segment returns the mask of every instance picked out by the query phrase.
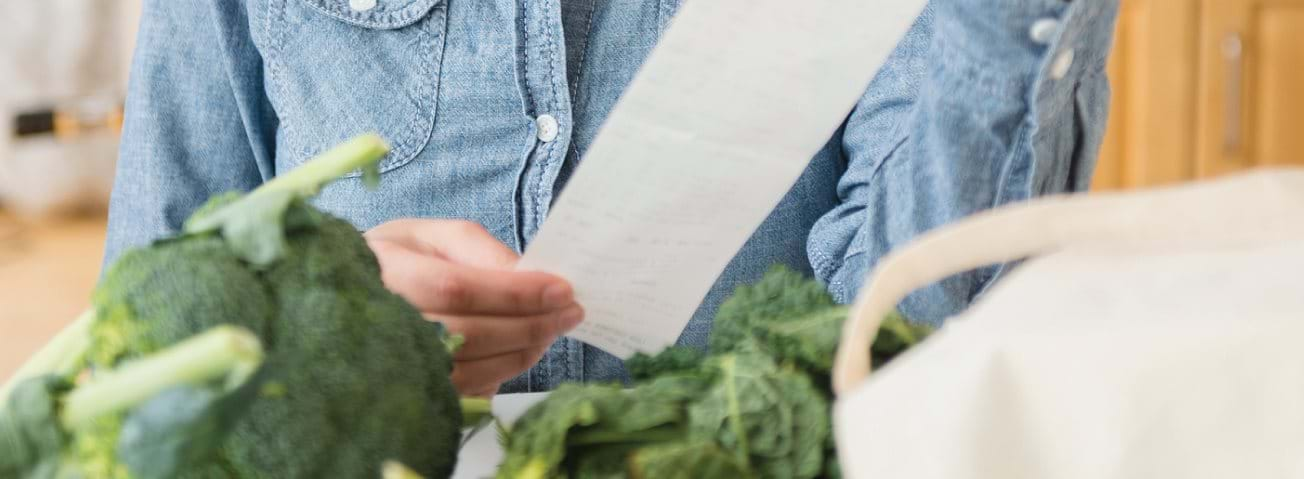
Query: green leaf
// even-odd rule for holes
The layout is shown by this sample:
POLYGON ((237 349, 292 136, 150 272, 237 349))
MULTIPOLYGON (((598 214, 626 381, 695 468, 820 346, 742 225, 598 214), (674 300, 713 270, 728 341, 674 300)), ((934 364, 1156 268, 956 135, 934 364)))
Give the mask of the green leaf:
POLYGON ((655 355, 648 355, 640 352, 626 361, 625 366, 632 379, 636 381, 648 380, 659 376, 684 373, 692 374, 698 370, 705 358, 705 353, 695 348, 677 346, 666 349, 655 355))
POLYGON ((921 342, 929 336, 935 329, 930 326, 911 322, 901 314, 893 312, 886 317, 882 323, 871 349, 873 366, 877 368, 882 366, 911 347, 921 342))
POLYGON ((760 477, 773 478, 814 478, 823 469, 824 441, 830 430, 828 403, 807 377, 795 371, 781 369, 767 356, 757 353, 727 354, 712 359, 708 366, 720 371, 715 384, 701 399, 689 407, 689 434, 691 439, 699 441, 714 441, 731 454, 737 463, 750 465, 750 469, 760 477))
POLYGON ((733 295, 721 305, 715 318, 710 339, 710 350, 714 355, 734 351, 755 339, 759 329, 776 322, 786 322, 837 306, 822 284, 782 265, 771 268, 757 284, 738 287, 733 295))
POLYGON ((841 330, 848 313, 848 308, 839 306, 822 309, 786 320, 770 322, 758 325, 756 329, 757 341, 763 345, 767 352, 780 362, 792 362, 811 374, 826 375, 831 370, 841 335, 841 330))
POLYGON ((628 460, 635 447, 628 444, 602 444, 575 451, 568 458, 567 477, 574 479, 624 479, 629 477, 628 460))
POLYGON ((601 404, 609 402, 623 404, 623 393, 618 386, 590 385, 562 385, 541 402, 533 406, 515 422, 507 439, 505 450, 506 456, 497 473, 497 477, 505 479, 513 478, 550 477, 556 476, 566 455, 566 439, 572 428, 593 425, 601 419, 601 404))
POLYGON ((498 472, 499 478, 546 477, 562 477, 568 463, 572 466, 588 460, 587 456, 617 447, 626 448, 661 442, 681 440, 685 435, 681 425, 687 420, 685 402, 698 396, 705 384, 701 378, 692 376, 674 376, 659 379, 627 391, 616 385, 563 385, 529 410, 513 425, 506 442, 506 457, 498 472))
POLYGON ((180 476, 184 473, 214 462, 220 445, 261 391, 257 380, 251 380, 231 394, 225 394, 220 389, 190 386, 181 386, 165 390, 131 411, 123 424, 116 449, 117 459, 128 467, 134 479, 166 479, 180 476))
POLYGON ((6 478, 29 477, 40 477, 58 469, 61 453, 70 438, 60 426, 58 398, 71 389, 72 385, 65 378, 51 375, 30 378, 17 384, 12 391, 0 415, 0 477, 6 478))

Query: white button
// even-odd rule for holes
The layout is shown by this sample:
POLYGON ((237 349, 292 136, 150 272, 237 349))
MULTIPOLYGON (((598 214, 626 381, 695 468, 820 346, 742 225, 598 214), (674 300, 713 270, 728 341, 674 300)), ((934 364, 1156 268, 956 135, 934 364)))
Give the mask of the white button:
POLYGON ((374 8, 377 4, 377 0, 349 0, 349 5, 352 10, 360 12, 370 10, 374 8))
POLYGON ((546 142, 550 142, 556 139, 559 131, 559 125, 557 119, 551 115, 545 114, 536 118, 537 136, 540 141, 546 142))
POLYGON ((1031 39, 1038 44, 1049 44, 1059 27, 1059 22, 1054 19, 1047 18, 1035 21, 1032 25, 1029 32, 1031 39))
POLYGON ((1074 59, 1074 51, 1070 49, 1062 52, 1056 57, 1051 66, 1050 74, 1052 78, 1056 80, 1064 78, 1069 72, 1072 66, 1074 59))

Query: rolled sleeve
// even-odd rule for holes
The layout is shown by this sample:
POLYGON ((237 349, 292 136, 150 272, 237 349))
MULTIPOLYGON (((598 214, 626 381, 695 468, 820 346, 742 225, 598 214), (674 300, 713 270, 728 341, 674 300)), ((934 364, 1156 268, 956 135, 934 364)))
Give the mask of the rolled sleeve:
MULTIPOLYGON (((924 232, 986 209, 1039 196, 1087 189, 1108 114, 1108 83, 1103 70, 1112 40, 1118 0, 934 0, 913 32, 902 41, 892 62, 877 77, 845 125, 842 144, 848 168, 838 186, 839 205, 815 224, 807 246, 815 271, 839 301, 851 302, 876 261, 924 232)), ((958 312, 990 285, 1006 266, 995 266, 949 278, 913 293, 900 305, 903 312, 916 320, 935 323, 958 312)))

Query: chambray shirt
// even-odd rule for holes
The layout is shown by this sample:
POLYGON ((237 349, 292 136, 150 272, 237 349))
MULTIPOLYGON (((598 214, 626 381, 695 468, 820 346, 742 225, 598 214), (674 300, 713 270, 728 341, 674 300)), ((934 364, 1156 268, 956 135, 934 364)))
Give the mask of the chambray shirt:
MULTIPOLYGON (((375 0, 304 0, 147 0, 129 87, 126 121, 110 215, 106 262, 128 248, 177 231, 186 217, 210 195, 229 190, 249 190, 335 144, 365 131, 380 132, 394 148, 383 162, 381 189, 370 192, 356 176, 327 186, 315 203, 363 229, 403 217, 458 218, 479 222, 501 241, 522 252, 545 220, 551 204, 594 139, 611 108, 674 15, 681 0, 515 0, 375 0)), ((781 263, 819 278, 839 301, 851 301, 875 261, 927 230, 997 205, 1088 187, 1107 115, 1108 87, 1104 71, 1118 0, 934 0, 797 182, 723 272, 680 338, 681 345, 705 346, 715 309, 737 285, 757 280, 771 264, 781 263)), ((593 347, 562 338, 537 366, 504 386, 505 391, 546 390, 563 381, 624 379, 621 361, 593 347)), ((962 309, 999 276, 1001 266, 958 275, 913 293, 900 307, 914 320, 937 323, 962 309)))

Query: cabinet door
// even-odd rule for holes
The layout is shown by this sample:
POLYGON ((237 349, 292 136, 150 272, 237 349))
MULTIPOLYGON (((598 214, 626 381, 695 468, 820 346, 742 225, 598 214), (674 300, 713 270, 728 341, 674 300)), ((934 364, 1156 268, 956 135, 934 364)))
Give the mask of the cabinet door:
POLYGON ((1123 189, 1180 182, 1194 178, 1196 96, 1197 92, 1197 65, 1199 50, 1199 3, 1194 0, 1122 0, 1115 40, 1109 63, 1109 73, 1112 90, 1110 120, 1093 182, 1094 190, 1123 189))
POLYGON ((1304 0, 1203 0, 1205 12, 1201 38, 1201 64, 1199 134, 1197 172, 1200 177, 1214 176, 1255 167, 1289 164, 1304 165, 1304 0))

